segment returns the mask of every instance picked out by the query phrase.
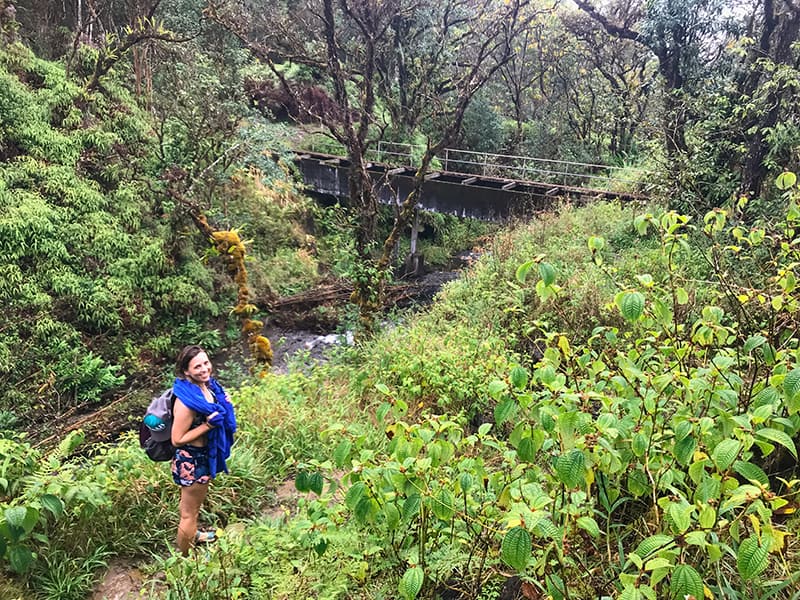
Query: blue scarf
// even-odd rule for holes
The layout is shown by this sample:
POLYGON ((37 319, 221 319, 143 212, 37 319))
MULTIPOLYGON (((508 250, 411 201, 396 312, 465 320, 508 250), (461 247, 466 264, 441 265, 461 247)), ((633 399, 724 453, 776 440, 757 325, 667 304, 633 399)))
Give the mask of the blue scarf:
POLYGON ((228 472, 226 460, 229 456, 233 440, 233 435, 236 431, 237 425, 233 407, 221 385, 212 376, 207 384, 215 399, 215 403, 209 403, 199 386, 187 380, 176 378, 173 387, 173 392, 185 406, 201 415, 207 416, 216 411, 225 417, 223 425, 210 429, 207 435, 209 456, 210 474, 212 480, 218 472, 228 472))

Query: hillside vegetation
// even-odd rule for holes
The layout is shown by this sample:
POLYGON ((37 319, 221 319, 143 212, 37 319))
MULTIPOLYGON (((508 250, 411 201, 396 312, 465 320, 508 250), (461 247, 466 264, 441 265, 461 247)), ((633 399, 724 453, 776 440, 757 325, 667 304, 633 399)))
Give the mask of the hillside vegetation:
POLYGON ((794 329, 793 245, 788 244, 798 212, 787 191, 788 218, 781 224, 742 227, 738 210, 717 210, 701 224, 674 213, 603 204, 561 211, 496 237, 474 269, 443 290, 432 308, 324 365, 270 377, 234 392, 242 424, 229 475, 217 479, 202 519, 220 528, 221 542, 186 561, 170 553, 176 496, 165 469, 144 459, 134 440, 101 450, 90 459, 67 459, 79 435, 44 457, 21 441, 4 440, 6 502, 4 534, 10 563, 39 597, 82 598, 113 556, 132 556, 156 579, 146 584, 150 597, 233 598, 498 598, 516 594, 526 598, 795 597, 798 578, 796 447, 800 405, 800 373, 794 329), (290 474, 302 495, 298 505, 272 509, 275 488, 290 474), (157 539, 156 559, 146 558, 157 539))
MULTIPOLYGON (((319 260, 333 261, 340 249, 321 235, 319 255, 308 251, 313 204, 298 194, 287 175, 271 163, 260 161, 261 148, 247 146, 212 184, 196 177, 193 184, 205 199, 202 206, 180 204, 169 192, 169 170, 178 168, 164 153, 164 144, 178 144, 181 140, 158 133, 150 117, 124 88, 109 80, 102 91, 87 91, 58 64, 38 58, 20 43, 0 49, 0 261, 0 298, 5 308, 0 319, 0 429, 36 430, 35 424, 50 423, 71 409, 100 406, 126 389, 158 386, 165 364, 183 344, 201 342, 213 350, 237 345, 239 324, 228 311, 236 302, 236 286, 224 260, 210 248, 205 234, 194 226, 191 211, 200 209, 218 229, 244 227, 242 235, 254 235, 248 262, 251 291, 259 297, 302 290, 317 281, 319 260)), ((239 129, 241 136, 251 135, 260 125, 249 121, 239 129)), ((83 55, 88 69, 94 57, 88 48, 83 55)), ((324 235, 326 213, 317 209, 324 235)))
POLYGON ((108 570, 140 577, 141 597, 169 600, 265 599, 536 600, 800 600, 798 440, 800 436, 800 355, 798 309, 798 46, 800 10, 797 0, 769 1, 673 0, 548 3, 528 0, 264 1, 239 0, 0 0, 0 374, 0 600, 88 600, 108 570), (422 310, 382 312, 387 286, 408 249, 410 223, 422 222, 425 262, 443 264, 488 229, 451 216, 420 214, 424 184, 452 147, 474 159, 465 168, 483 174, 491 156, 524 173, 536 154, 542 179, 579 185, 620 168, 636 176, 625 185, 651 194, 647 204, 553 200, 552 209, 483 239, 478 260, 422 310), (165 464, 148 461, 131 432, 152 392, 169 379, 169 362, 186 343, 202 343, 236 403, 240 427, 227 473, 215 480, 200 521, 220 534, 217 543, 180 557, 173 548, 179 497, 165 464), (300 353, 283 374, 250 368, 272 350, 263 333, 273 299, 309 290, 323 281, 351 291, 349 307, 321 306, 310 320, 357 333, 322 364, 300 353), (331 206, 308 199, 293 178, 290 152, 317 144, 346 158, 348 201, 331 206), (390 158, 396 142, 416 168, 413 191, 390 208, 379 208, 369 163, 390 158), (577 182, 561 172, 567 162, 581 167, 577 182))

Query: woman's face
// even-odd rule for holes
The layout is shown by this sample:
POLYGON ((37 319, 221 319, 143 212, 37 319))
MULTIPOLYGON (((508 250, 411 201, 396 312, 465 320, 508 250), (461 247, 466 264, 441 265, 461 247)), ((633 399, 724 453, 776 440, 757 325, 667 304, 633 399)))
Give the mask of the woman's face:
POLYGON ((185 372, 186 377, 195 383, 206 383, 210 378, 212 371, 212 366, 210 361, 205 352, 201 352, 189 361, 187 370, 185 372))

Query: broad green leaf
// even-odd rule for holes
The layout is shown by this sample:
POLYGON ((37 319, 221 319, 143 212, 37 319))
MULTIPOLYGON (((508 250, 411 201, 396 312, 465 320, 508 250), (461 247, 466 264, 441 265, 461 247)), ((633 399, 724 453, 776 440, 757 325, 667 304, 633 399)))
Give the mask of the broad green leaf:
POLYGON ((391 409, 391 404, 387 402, 383 402, 378 408, 376 412, 376 416, 379 423, 383 423, 387 414, 388 414, 391 409))
POLYGON ((791 271, 789 271, 778 281, 784 292, 788 294, 793 292, 797 286, 797 279, 791 271))
POLYGON ((584 481, 585 457, 579 449, 574 449, 566 454, 560 455, 556 460, 555 468, 558 479, 569 488, 578 488, 584 481))
POLYGON ((693 428, 691 422, 686 420, 678 422, 674 429, 675 437, 677 440, 681 440, 685 438, 692 433, 693 428))
POLYGON ((749 580, 754 578, 762 572, 767 567, 769 550, 768 544, 760 544, 757 537, 753 535, 742 541, 738 549, 737 562, 737 566, 739 573, 744 580, 749 580))
POLYGON ((367 495, 367 487, 365 483, 361 482, 356 482, 347 490, 345 497, 345 504, 350 510, 354 510, 358 503, 367 495))
POLYGON ((600 533, 599 527, 595 519, 591 517, 587 516, 582 516, 577 519, 577 525, 588 533, 595 538, 599 537, 600 533))
POLYGON ((694 507, 690 505, 683 505, 676 503, 671 503, 669 506, 668 515, 674 526, 674 531, 678 534, 683 534, 688 530, 691 525, 691 513, 694 507))
POLYGON ((555 281, 556 276, 556 272, 553 266, 548 263, 543 262, 539 264, 539 274, 542 280, 546 286, 551 286, 555 281))
POLYGON ((385 384, 381 383, 376 383, 374 388, 382 394, 388 396, 392 394, 391 393, 389 389, 385 384))
POLYGON ((383 509, 386 525, 389 531, 395 530, 398 526, 400 522, 400 512, 396 505, 392 502, 388 502, 384 505, 383 509))
POLYGON ((682 287, 678 287, 676 290, 676 300, 679 305, 683 305, 687 304, 689 300, 689 296, 687 291, 682 287))
POLYGON ((308 487, 310 491, 314 492, 318 496, 322 494, 324 483, 323 477, 320 472, 315 472, 309 476, 308 481, 308 487))
POLYGON ((8 508, 4 511, 4 517, 7 524, 24 530, 24 523, 26 519, 27 507, 23 506, 18 506, 14 507, 8 508))
POLYGON ((533 529, 533 533, 538 536, 545 539, 558 539, 561 535, 560 529, 548 518, 539 519, 533 529))
POLYGON ((513 387, 518 390, 523 390, 527 386, 529 379, 529 375, 527 370, 523 367, 519 366, 515 366, 510 373, 510 380, 513 387))
POLYGON ((535 375, 543 384, 548 385, 552 384, 556 378, 556 372, 554 368, 550 365, 546 365, 536 370, 535 375))
POLYGON ((338 444, 333 454, 334 462, 336 466, 340 468, 344 467, 346 462, 349 457, 352 447, 352 443, 348 440, 344 440, 338 444))
POLYGON ((800 368, 796 368, 786 374, 783 383, 783 387, 784 393, 787 399, 790 400, 794 399, 800 392, 800 368))
POLYGON ((709 559, 712 563, 716 562, 720 560, 722 556, 722 550, 718 544, 709 544, 706 548, 707 554, 708 552, 709 559))
POLYGON ((769 487, 769 480, 767 475, 761 468, 754 464, 742 461, 736 461, 733 466, 734 471, 749 481, 755 481, 767 488, 769 487))
POLYGON ((634 436, 632 443, 632 449, 633 453, 636 457, 640 457, 644 456, 649 444, 649 439, 647 435, 642 432, 637 432, 634 436))
POLYGON ((551 414, 547 412, 542 412, 540 416, 540 423, 544 431, 550 433, 554 432, 555 426, 555 420, 551 414))
POLYGON ((329 544, 329 539, 323 538, 318 541, 314 547, 314 549, 318 556, 322 556, 326 550, 329 544))
POLYGON ((56 496, 49 494, 45 494, 40 497, 40 501, 43 507, 50 512, 56 517, 60 517, 63 512, 64 508, 63 502, 56 496))
POLYGON ((562 579, 555 573, 551 573, 546 576, 546 585, 550 600, 565 600, 566 596, 565 595, 566 588, 562 579))
POLYGON ((295 487, 299 492, 304 493, 309 492, 309 475, 307 471, 302 470, 297 473, 295 480, 295 487))
MULTIPOLYGON (((747 339, 743 347, 743 351, 748 354, 765 343, 767 341, 765 337, 760 335, 754 335, 747 339)), ((800 379, 800 373, 797 378, 800 379)))
POLYGON ((431 506, 433 514, 439 519, 443 521, 450 521, 454 513, 454 501, 453 497, 448 490, 441 490, 437 496, 432 499, 431 506))
POLYGON ((655 551, 663 549, 669 546, 673 545, 674 541, 673 537, 665 534, 656 534, 643 540, 637 547, 635 553, 640 557, 644 559, 655 551))
POLYGON ((706 533, 702 531, 693 531, 688 533, 683 537, 687 545, 693 545, 705 547, 706 543, 706 533))
POLYGON ((672 563, 669 559, 660 557, 656 557, 647 561, 644 566, 644 571, 652 571, 657 569, 661 569, 671 567, 672 563))
POLYGON ((58 444, 58 454, 65 457, 70 455, 84 442, 86 435, 84 431, 79 429, 71 432, 58 444))
POLYGON ((770 428, 756 430, 755 435, 760 438, 774 442, 788 449, 796 460, 798 457, 796 448, 792 439, 789 435, 782 431, 770 428))
POLYGON ((618 302, 618 306, 623 318, 631 322, 638 320, 643 313, 645 302, 644 296, 638 292, 623 292, 619 298, 618 302))
POLYGON ((797 180, 797 176, 792 172, 788 171, 784 171, 776 178, 775 183, 779 190, 784 191, 789 189, 794 186, 797 180))
POLYGON ((471 474, 467 472, 463 472, 459 477, 459 482, 461 491, 465 493, 471 489, 473 484, 473 478, 471 474))
POLYGON ((353 513, 357 521, 361 523, 373 522, 375 518, 380 512, 380 507, 374 499, 364 495, 359 501, 355 508, 353 509, 353 513))
POLYGON ((715 525, 717 516, 715 508, 709 505, 704 505, 701 510, 699 516, 698 520, 701 527, 705 529, 711 529, 715 525))
POLYGON ((499 425, 512 418, 516 412, 517 408, 516 402, 514 398, 508 397, 501 401, 495 406, 494 413, 495 423, 499 425))
POLYGON ((22 538, 24 534, 29 534, 35 527, 39 519, 39 511, 33 507, 17 506, 6 509, 4 512, 5 521, 9 528, 13 542, 22 538))
POLYGON ((649 492, 650 488, 646 473, 639 469, 634 469, 629 471, 627 480, 628 490, 636 497, 640 497, 649 492))
POLYGON ((652 382, 654 387, 659 394, 663 393, 666 388, 674 381, 674 373, 665 373, 667 374, 659 375, 653 378, 652 382))
POLYGON ((418 516, 421 503, 421 498, 419 494, 412 494, 407 497, 403 505, 402 515, 405 521, 410 521, 418 516))
POLYGON ((721 472, 727 471, 737 457, 741 448, 741 444, 737 440, 727 439, 722 441, 716 446, 712 452, 711 457, 714 463, 721 472))
POLYGON ((406 570, 401 579, 398 586, 398 590, 402 599, 405 600, 414 600, 421 590, 424 579, 424 573, 421 567, 415 566, 406 570))
POLYGON ((605 245, 605 241, 603 237, 597 236, 590 236, 587 242, 588 246, 591 251, 595 251, 602 250, 605 245))
POLYGON ((524 284, 527 278, 529 272, 535 263, 532 259, 531 261, 527 261, 518 267, 515 275, 518 282, 524 284))
POLYGON ((670 585, 670 596, 678 600, 685 600, 686 597, 692 596, 699 600, 704 597, 704 587, 702 579, 699 573, 693 567, 683 564, 676 566, 672 573, 670 585))
POLYGON ((521 439, 517 448, 517 454, 520 460, 524 462, 531 463, 535 460, 535 449, 533 440, 529 437, 525 437, 521 439))
POLYGON ((10 564, 13 570, 18 573, 22 573, 26 572, 33 562, 33 556, 31 551, 27 547, 20 545, 15 545, 10 547, 8 551, 10 564))
POLYGON ((625 586, 619 597, 619 600, 643 600, 644 596, 643 595, 638 588, 631 585, 627 585, 629 586, 625 586))
POLYGON ((720 505, 719 510, 720 514, 724 514, 732 508, 748 504, 755 498, 761 496, 761 489, 756 486, 748 484, 744 484, 736 486, 736 481, 730 480, 735 487, 730 492, 730 496, 720 505))
POLYGON ((509 530, 504 537, 501 544, 501 557, 504 562, 519 572, 524 571, 530 559, 532 548, 532 543, 530 533, 523 527, 518 526, 509 530))
POLYGON ((506 390, 506 385, 504 381, 498 380, 492 380, 487 386, 487 390, 490 396, 496 400, 499 400, 500 395, 506 390))
POLYGON ((673 453, 678 462, 682 465, 687 466, 691 461, 695 450, 697 446, 697 442, 693 436, 690 435, 675 442, 673 449, 673 453))
POLYGON ((549 299, 555 295, 556 291, 554 287, 545 285, 544 281, 540 279, 535 285, 535 289, 537 296, 543 304, 549 300, 549 299))
POLYGON ((702 503, 706 503, 710 500, 718 501, 721 493, 721 482, 717 479, 713 477, 704 477, 700 484, 698 485, 694 495, 694 500, 702 503))
POLYGON ((768 366, 770 366, 774 364, 776 360, 776 352, 772 345, 768 343, 766 343, 760 348, 765 361, 768 366))

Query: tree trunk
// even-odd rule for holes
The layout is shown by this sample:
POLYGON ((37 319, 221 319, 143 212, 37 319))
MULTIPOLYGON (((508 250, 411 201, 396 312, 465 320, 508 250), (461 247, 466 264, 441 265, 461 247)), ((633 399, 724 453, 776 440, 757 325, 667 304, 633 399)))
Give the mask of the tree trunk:
MULTIPOLYGON (((763 70, 756 62, 766 56, 778 64, 790 65, 792 60, 792 46, 797 39, 800 32, 800 11, 794 10, 776 15, 772 0, 765 0, 764 5, 763 28, 758 47, 752 51, 748 57, 748 69, 745 75, 740 78, 740 96, 750 100, 758 93, 758 89, 763 83, 761 79, 763 70)), ((784 102, 789 91, 785 84, 777 85, 762 102, 766 109, 761 113, 756 111, 754 116, 743 123, 742 130, 748 132, 745 141, 747 151, 741 178, 740 193, 752 197, 760 196, 768 171, 765 161, 770 148, 764 136, 780 121, 784 102)))

